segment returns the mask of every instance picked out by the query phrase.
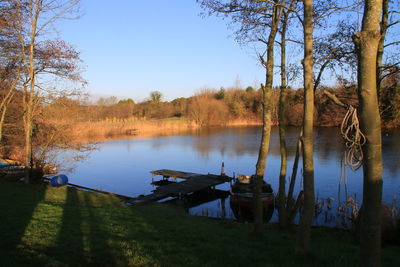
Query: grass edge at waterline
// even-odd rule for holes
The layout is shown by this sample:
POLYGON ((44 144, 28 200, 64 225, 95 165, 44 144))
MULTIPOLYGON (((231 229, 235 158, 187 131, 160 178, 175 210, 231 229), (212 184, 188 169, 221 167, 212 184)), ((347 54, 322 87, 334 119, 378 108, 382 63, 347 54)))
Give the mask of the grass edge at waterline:
MULTIPOLYGON (((0 241, 0 266, 44 266, 55 261, 74 266, 99 265, 104 266, 244 266, 248 265, 255 266, 352 266, 358 265, 358 246, 353 243, 350 232, 335 229, 317 228, 312 230, 313 257, 305 259, 295 259, 294 254, 294 238, 292 234, 279 232, 276 224, 268 224, 264 237, 255 237, 251 235, 252 225, 239 223, 228 220, 214 220, 206 218, 189 216, 179 207, 160 204, 152 204, 126 207, 120 204, 119 198, 82 191, 69 187, 54 188, 40 185, 28 185, 21 183, 0 180, 0 230, 2 234, 0 241)), ((384 247, 383 252, 383 266, 398 266, 400 262, 399 256, 400 247, 384 247)))

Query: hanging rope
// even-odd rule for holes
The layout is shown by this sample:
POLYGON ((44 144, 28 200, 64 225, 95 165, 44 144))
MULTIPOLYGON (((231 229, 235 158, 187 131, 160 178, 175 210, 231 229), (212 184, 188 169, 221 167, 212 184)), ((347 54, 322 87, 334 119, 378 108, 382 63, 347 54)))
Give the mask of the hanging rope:
POLYGON ((341 202, 341 189, 343 183, 344 185, 345 200, 344 202, 346 203, 348 198, 347 181, 346 167, 346 163, 344 159, 344 153, 342 154, 341 163, 341 167, 339 183, 338 188, 338 203, 340 206, 341 202))
POLYGON ((363 160, 363 156, 362 147, 365 143, 366 139, 364 135, 360 129, 359 122, 357 114, 357 109, 350 105, 349 105, 345 116, 342 122, 341 127, 341 134, 345 141, 346 148, 345 153, 344 160, 346 165, 350 166, 350 168, 354 171, 361 167, 363 160))

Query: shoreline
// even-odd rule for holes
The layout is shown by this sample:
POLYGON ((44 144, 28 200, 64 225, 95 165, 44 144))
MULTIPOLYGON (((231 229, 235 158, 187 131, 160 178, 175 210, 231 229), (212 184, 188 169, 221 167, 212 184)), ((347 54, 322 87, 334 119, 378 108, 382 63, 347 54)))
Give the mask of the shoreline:
MULTIPOLYGON (((161 120, 151 120, 123 122, 108 122, 104 121, 90 122, 81 122, 74 124, 68 126, 68 134, 71 138, 73 142, 98 142, 121 139, 144 138, 150 138, 167 136, 181 134, 192 134, 197 131, 203 130, 209 128, 249 127, 262 126, 262 121, 254 120, 232 120, 223 125, 201 126, 185 119, 165 119, 161 120)), ((398 129, 395 127, 382 127, 382 133, 386 133, 398 129)), ((325 126, 315 126, 315 128, 322 127, 320 128, 341 127, 335 125, 331 126, 323 125, 325 126)), ((65 125, 64 123, 56 122, 54 124, 65 125)), ((273 124, 270 126, 278 126, 277 124, 273 124)), ((299 126, 288 126, 289 127, 301 127, 299 126)))
MULTIPOLYGON (((251 236, 254 224, 192 216, 185 213, 182 208, 154 203, 146 205, 122 206, 120 199, 114 196, 105 196, 86 191, 81 191, 68 187, 55 188, 0 180, 0 192, 3 214, 7 214, 0 223, 0 228, 5 234, 0 242, 3 246, 0 261, 1 266, 44 266, 48 265, 67 266, 93 265, 124 266, 245 266, 252 258, 252 265, 263 266, 267 263, 272 266, 296 266, 300 265, 315 266, 354 266, 358 265, 358 247, 351 232, 338 229, 322 228, 312 228, 313 258, 296 258, 294 254, 295 231, 281 232, 277 224, 265 224, 263 228, 267 234, 255 238, 251 236)), ((397 244, 386 243, 382 250, 382 266, 396 266, 400 263, 398 258, 399 248, 397 244)))

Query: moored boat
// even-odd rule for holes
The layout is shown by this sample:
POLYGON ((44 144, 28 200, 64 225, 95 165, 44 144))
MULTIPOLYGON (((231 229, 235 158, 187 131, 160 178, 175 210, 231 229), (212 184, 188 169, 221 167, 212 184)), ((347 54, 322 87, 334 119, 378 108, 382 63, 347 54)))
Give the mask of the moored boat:
MULTIPOLYGON (((231 187, 230 193, 231 193, 230 201, 230 205, 233 212, 236 218, 240 221, 254 221, 254 196, 253 194, 254 184, 251 176, 239 175, 235 180, 235 183, 231 187)), ((271 219, 274 209, 274 196, 273 191, 271 185, 263 181, 262 191, 261 196, 262 205, 263 209, 263 219, 266 223, 271 219)))

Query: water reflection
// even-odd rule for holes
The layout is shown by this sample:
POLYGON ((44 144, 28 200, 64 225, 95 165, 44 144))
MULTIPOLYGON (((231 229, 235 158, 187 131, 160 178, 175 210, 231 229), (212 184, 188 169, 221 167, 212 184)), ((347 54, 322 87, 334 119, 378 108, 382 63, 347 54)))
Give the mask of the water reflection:
MULTIPOLYGON (((239 127, 237 128, 220 128, 202 129, 188 133, 191 138, 185 138, 187 142, 180 143, 183 145, 191 145, 198 153, 202 157, 209 158, 209 153, 218 152, 223 156, 234 156, 257 155, 259 147, 261 129, 258 127, 239 127)), ((314 149, 320 159, 327 160, 333 157, 340 158, 343 146, 343 142, 338 128, 315 128, 314 137, 314 149)), ((289 127, 287 134, 287 143, 289 156, 294 156, 299 132, 299 128, 295 127, 289 127)), ((280 156, 279 137, 278 127, 273 127, 271 133, 271 138, 269 156, 280 156)), ((159 149, 164 144, 163 140, 158 140, 161 142, 156 142, 159 149)), ((400 147, 400 142, 397 143, 400 147)))
MULTIPOLYGON (((235 217, 238 221, 245 222, 253 222, 255 218, 255 212, 254 201, 253 197, 254 185, 251 181, 248 176, 242 176, 246 178, 247 181, 239 181, 239 179, 231 186, 230 207, 235 217)), ((265 222, 269 222, 272 217, 274 210, 275 204, 275 200, 274 195, 272 189, 269 184, 264 183, 260 194, 262 210, 263 220, 265 222)))
MULTIPOLYGON (((193 130, 180 135, 151 138, 142 138, 136 137, 131 139, 110 141, 99 144, 99 150, 93 152, 87 161, 78 163, 74 173, 69 174, 72 183, 134 197, 143 194, 149 194, 154 187, 151 183, 150 171, 164 168, 199 173, 220 173, 221 162, 225 162, 227 175, 238 173, 250 175, 254 173, 260 139, 261 128, 257 127, 237 127, 233 128, 215 128, 204 130, 193 130)), ((343 149, 343 145, 338 128, 316 128, 314 142, 315 188, 319 199, 324 201, 328 198, 333 198, 332 205, 338 206, 338 186, 341 173, 341 160, 343 149)), ((383 161, 384 165, 383 174, 383 198, 385 202, 391 203, 393 198, 400 199, 400 179, 398 153, 400 146, 399 131, 392 131, 383 135, 383 161)), ((265 180, 272 185, 274 192, 277 192, 280 163, 278 129, 273 126, 272 131, 269 155, 267 161, 265 180)), ((221 214, 228 218, 234 217, 227 199, 220 198, 211 202, 202 203, 194 207, 189 207, 190 213, 199 215, 208 214, 214 216, 221 214)), ((362 182, 362 169, 355 172, 347 170, 347 182, 348 196, 357 196, 357 201, 361 202, 362 182)), ((299 128, 289 128, 287 132, 288 157, 288 172, 290 174, 299 128)), ((229 184, 218 186, 219 190, 229 190, 229 184)), ((296 193, 301 189, 300 177, 296 185, 296 193)), ((316 220, 322 223, 325 219, 321 218, 316 220)), ((272 219, 276 221, 276 213, 272 219)))

